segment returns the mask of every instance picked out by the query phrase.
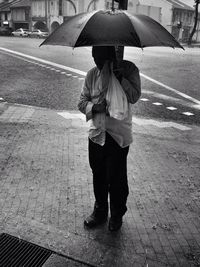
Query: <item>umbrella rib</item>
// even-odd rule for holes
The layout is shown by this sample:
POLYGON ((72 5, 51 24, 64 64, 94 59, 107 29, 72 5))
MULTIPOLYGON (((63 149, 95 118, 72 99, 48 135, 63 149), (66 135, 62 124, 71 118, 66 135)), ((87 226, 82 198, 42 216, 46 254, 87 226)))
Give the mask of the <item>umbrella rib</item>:
POLYGON ((79 32, 79 34, 77 34, 77 37, 73 47, 74 48, 79 46, 76 46, 78 40, 83 30, 91 19, 98 11, 99 13, 99 10, 95 10, 95 12, 94 10, 92 16, 90 16, 90 17, 85 24, 82 30, 82 31, 79 32))
MULTIPOLYGON (((130 18, 129 17, 128 13, 126 11, 122 11, 124 12, 125 15, 126 13, 126 17, 130 22, 133 27, 136 34, 137 36, 137 31, 136 31, 134 26, 130 18)), ((137 39, 138 45, 138 47, 144 48, 143 47, 141 43, 139 36, 137 39)))
MULTIPOLYGON (((129 13, 125 11, 124 12, 123 10, 124 14, 126 14, 126 17, 130 22, 132 26, 133 27, 136 34, 138 37, 137 31, 136 31, 134 26, 129 16, 129 13)), ((139 47, 143 48, 139 37, 137 38, 138 46, 139 47)))
MULTIPOLYGON (((167 33, 170 34, 176 44, 180 47, 184 49, 180 44, 179 46, 179 44, 175 38, 163 27, 165 31, 166 30, 167 33)), ((160 41, 162 45, 166 46, 165 43, 163 43, 159 36, 155 33, 151 31, 151 33, 153 33, 155 37, 156 35, 156 38, 160 41)), ((175 46, 169 44, 168 46, 173 47, 171 48, 175 48, 175 46)), ((155 24, 159 25, 159 24, 156 20, 155 22, 154 20, 155 24)))
MULTIPOLYGON (((134 25, 129 17, 129 15, 126 11, 125 14, 126 12, 127 16, 134 28, 135 29, 134 25)), ((140 43, 141 48, 145 47, 145 46, 141 44, 141 40, 140 43)), ((156 38, 158 37, 154 34, 155 33, 151 31, 151 32, 156 38)), ((160 41, 159 37, 158 39, 163 45, 162 41, 160 41)), ((146 25, 142 25, 145 26, 146 29, 146 25)), ((137 33, 136 29, 135 32, 137 33)), ((148 29, 149 31, 149 28, 148 29)))
MULTIPOLYGON (((174 48, 175 48, 175 46, 169 43, 169 44, 164 43, 160 37, 153 31, 152 30, 151 28, 147 28, 145 24, 143 24, 143 28, 144 27, 150 32, 153 37, 159 41, 161 46, 168 46, 174 48)), ((170 36, 174 39, 173 40, 177 45, 177 47, 179 47, 183 49, 184 49, 176 40, 173 36, 170 36)), ((125 11, 124 13, 128 15, 127 16, 131 22, 134 28, 135 29, 134 25, 131 20, 129 16, 129 13, 125 11)), ((160 25, 158 22, 154 20, 155 24, 160 25)), ((166 32, 171 35, 167 30, 163 27, 166 32)), ((141 47, 146 47, 146 46, 141 44, 141 47)), ((159 45, 160 44, 156 45, 159 46, 159 45)), ((137 31, 136 32, 137 34, 137 31)))

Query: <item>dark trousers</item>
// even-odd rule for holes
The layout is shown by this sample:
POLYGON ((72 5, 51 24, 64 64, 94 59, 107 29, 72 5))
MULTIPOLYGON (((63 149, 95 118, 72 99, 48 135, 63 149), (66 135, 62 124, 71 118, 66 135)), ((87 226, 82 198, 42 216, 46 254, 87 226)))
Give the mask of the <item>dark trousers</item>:
POLYGON ((129 193, 127 177, 127 158, 129 147, 121 148, 111 136, 106 132, 106 138, 105 145, 101 146, 93 142, 89 138, 89 160, 90 166, 92 170, 93 176, 93 184, 94 192, 96 203, 96 207, 98 208, 106 214, 108 209, 108 193, 110 196, 110 206, 111 216, 123 216, 127 209, 126 205, 128 193, 129 193))

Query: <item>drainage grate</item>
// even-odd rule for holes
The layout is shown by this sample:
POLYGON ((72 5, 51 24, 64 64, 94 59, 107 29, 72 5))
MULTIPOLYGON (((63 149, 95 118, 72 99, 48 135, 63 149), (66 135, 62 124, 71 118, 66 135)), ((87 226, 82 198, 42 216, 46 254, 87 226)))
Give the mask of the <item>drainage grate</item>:
POLYGON ((52 251, 31 243, 5 233, 1 234, 0 235, 0 266, 3 267, 39 267, 43 265, 47 259, 51 256, 52 252, 52 251))

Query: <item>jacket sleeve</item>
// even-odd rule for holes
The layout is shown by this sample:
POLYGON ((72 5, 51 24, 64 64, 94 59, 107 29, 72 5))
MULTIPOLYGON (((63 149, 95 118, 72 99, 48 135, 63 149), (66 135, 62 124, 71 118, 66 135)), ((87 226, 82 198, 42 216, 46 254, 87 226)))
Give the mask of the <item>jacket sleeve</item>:
POLYGON ((131 62, 126 61, 123 73, 123 76, 121 81, 121 85, 124 91, 125 92, 129 103, 133 104, 137 102, 139 99, 141 95, 141 82, 138 68, 131 62))
POLYGON ((94 104, 92 103, 91 98, 91 74, 92 73, 88 72, 85 79, 84 85, 82 89, 78 104, 78 107, 79 111, 80 111, 86 115, 86 121, 92 119, 92 108, 94 104))

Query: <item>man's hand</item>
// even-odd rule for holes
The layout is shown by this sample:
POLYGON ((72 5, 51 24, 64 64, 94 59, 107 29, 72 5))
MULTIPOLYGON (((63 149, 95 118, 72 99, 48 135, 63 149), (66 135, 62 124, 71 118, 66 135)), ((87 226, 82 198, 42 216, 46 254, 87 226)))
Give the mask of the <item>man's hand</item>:
POLYGON ((106 112, 106 104, 107 106, 106 101, 104 98, 103 102, 102 102, 98 104, 94 104, 92 108, 92 112, 95 113, 102 113, 106 112))

